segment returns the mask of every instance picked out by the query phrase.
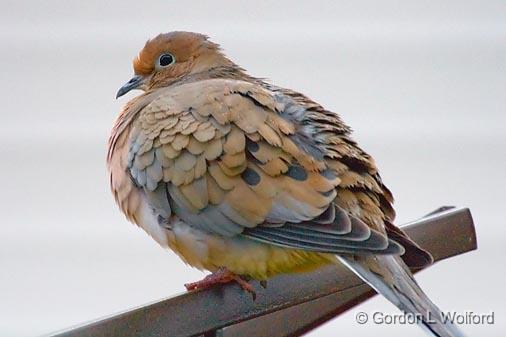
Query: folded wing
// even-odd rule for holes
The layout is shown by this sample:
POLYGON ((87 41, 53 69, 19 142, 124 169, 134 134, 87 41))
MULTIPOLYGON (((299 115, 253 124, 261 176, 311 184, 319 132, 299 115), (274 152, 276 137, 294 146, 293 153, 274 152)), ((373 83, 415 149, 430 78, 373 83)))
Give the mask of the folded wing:
POLYGON ((338 159, 332 157, 330 166, 325 146, 309 126, 302 122, 307 109, 294 98, 253 83, 219 79, 215 79, 179 85, 166 90, 141 111, 132 129, 128 154, 128 170, 133 182, 144 190, 154 210, 164 219, 174 213, 189 225, 214 234, 225 236, 243 235, 255 240, 279 246, 331 253, 402 254, 403 248, 380 231, 371 228, 359 218, 348 213, 334 201, 338 193, 338 186, 342 181, 338 171, 338 159))

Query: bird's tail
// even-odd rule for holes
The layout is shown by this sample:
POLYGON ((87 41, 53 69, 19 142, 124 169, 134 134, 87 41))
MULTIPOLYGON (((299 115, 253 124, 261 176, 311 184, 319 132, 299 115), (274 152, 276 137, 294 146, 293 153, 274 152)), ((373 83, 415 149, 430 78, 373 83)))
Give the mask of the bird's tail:
POLYGON ((373 270, 369 267, 371 263, 365 263, 350 257, 339 256, 340 261, 344 264, 375 290, 382 295, 406 314, 412 315, 416 321, 432 335, 442 337, 463 337, 464 335, 441 311, 428 297, 417 284, 411 273, 399 257, 388 255, 379 255, 366 258, 369 262, 374 259, 373 263, 380 270, 373 270))

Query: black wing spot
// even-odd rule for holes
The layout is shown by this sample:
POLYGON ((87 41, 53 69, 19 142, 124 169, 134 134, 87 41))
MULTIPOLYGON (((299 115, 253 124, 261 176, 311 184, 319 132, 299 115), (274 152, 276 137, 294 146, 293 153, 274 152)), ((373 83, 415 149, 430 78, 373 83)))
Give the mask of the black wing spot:
POLYGON ((291 165, 286 173, 287 176, 291 177, 291 178, 299 181, 303 181, 307 179, 308 175, 306 171, 305 171, 303 167, 296 165, 291 165))
POLYGON ((241 174, 242 179, 248 184, 248 185, 253 186, 257 185, 260 181, 261 179, 258 173, 254 171, 254 170, 250 168, 246 168, 241 174))
POLYGON ((258 143, 255 142, 248 139, 246 144, 248 151, 253 153, 258 151, 259 150, 259 146, 258 143))
POLYGON ((367 162, 354 157, 344 156, 339 161, 344 164, 349 168, 354 171, 358 173, 369 173, 370 169, 370 168, 367 162))

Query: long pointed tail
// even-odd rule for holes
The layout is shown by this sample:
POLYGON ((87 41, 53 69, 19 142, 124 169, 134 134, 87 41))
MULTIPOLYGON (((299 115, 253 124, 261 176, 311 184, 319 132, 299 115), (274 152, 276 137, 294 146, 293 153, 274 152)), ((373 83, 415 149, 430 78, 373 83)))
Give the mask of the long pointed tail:
POLYGON ((343 264, 344 264, 375 290, 404 312, 415 315, 419 324, 431 334, 440 337, 461 337, 466 336, 451 322, 446 320, 440 309, 433 303, 417 284, 410 272, 399 257, 386 255, 370 257, 376 260, 373 264, 380 268, 380 272, 371 270, 368 266, 369 265, 349 257, 337 256, 343 264))

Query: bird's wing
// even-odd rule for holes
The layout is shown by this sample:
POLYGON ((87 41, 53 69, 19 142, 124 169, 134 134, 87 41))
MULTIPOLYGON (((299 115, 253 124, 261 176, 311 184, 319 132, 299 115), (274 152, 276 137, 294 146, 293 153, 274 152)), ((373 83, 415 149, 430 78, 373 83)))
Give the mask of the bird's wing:
POLYGON ((142 109, 131 130, 128 154, 128 171, 135 185, 143 188, 152 206, 164 217, 174 214, 192 226, 208 232, 224 236, 244 235, 252 239, 280 246, 332 253, 370 253, 399 254, 403 252, 402 246, 389 239, 385 233, 371 228, 360 219, 343 210, 334 200, 338 194, 337 186, 342 182, 334 165, 329 166, 325 146, 312 131, 312 126, 302 124, 307 107, 281 92, 269 90, 258 84, 234 80, 215 79, 184 84, 170 88, 142 109))

